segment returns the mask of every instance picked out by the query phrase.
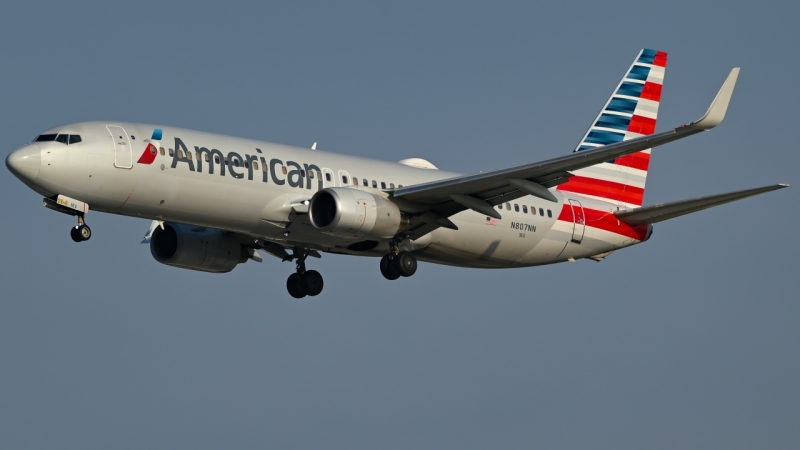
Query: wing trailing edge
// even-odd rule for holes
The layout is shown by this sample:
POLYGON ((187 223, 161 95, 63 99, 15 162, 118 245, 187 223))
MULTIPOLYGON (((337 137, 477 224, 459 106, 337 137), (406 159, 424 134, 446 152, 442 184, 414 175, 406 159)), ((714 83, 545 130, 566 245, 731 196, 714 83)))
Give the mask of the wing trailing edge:
POLYGON ((788 187, 787 183, 767 186, 692 199, 638 208, 632 210, 616 212, 615 216, 620 220, 628 224, 654 223, 674 218, 745 198, 772 191, 788 187))

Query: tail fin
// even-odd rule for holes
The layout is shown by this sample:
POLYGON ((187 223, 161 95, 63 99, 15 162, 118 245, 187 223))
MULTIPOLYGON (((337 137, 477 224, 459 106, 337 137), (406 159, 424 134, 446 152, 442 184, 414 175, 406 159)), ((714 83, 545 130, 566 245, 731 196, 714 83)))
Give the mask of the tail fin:
MULTIPOLYGON (((654 133, 668 54, 660 51, 644 49, 639 54, 579 144, 575 151, 586 150, 654 133)), ((558 190, 606 200, 628 207, 638 207, 642 205, 646 178, 650 159, 650 149, 646 150, 593 166, 574 171, 574 175, 569 181, 558 186, 558 190)))

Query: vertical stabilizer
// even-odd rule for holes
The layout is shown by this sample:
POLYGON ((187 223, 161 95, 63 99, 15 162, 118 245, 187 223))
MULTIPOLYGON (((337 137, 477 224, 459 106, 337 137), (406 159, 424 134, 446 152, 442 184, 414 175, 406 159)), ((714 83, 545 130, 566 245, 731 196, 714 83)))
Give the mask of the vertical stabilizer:
MULTIPOLYGON (((656 123, 667 59, 667 53, 644 48, 639 54, 575 150, 575 152, 599 147, 655 133, 656 123)), ((558 190, 600 199, 628 207, 638 207, 642 205, 651 150, 646 150, 593 166, 574 171, 574 175, 568 182, 558 186, 558 190)))

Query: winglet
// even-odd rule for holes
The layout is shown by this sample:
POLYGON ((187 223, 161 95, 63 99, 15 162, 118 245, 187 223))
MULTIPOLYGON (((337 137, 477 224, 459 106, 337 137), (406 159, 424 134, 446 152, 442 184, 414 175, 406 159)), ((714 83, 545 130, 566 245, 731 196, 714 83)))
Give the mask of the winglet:
POLYGON ((702 118, 686 126, 686 128, 708 130, 720 124, 724 118, 739 74, 740 68, 737 67, 732 69, 726 80, 723 84, 708 110, 702 118))

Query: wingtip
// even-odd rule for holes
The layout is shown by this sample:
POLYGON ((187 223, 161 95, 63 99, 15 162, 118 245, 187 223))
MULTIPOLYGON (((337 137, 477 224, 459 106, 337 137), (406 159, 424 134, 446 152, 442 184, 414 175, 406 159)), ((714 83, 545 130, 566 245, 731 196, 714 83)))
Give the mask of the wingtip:
POLYGON ((703 117, 689 125, 689 127, 696 128, 700 128, 704 130, 708 130, 717 126, 722 122, 726 114, 738 77, 740 71, 740 67, 734 67, 730 72, 728 76, 712 102, 709 108, 703 117))

